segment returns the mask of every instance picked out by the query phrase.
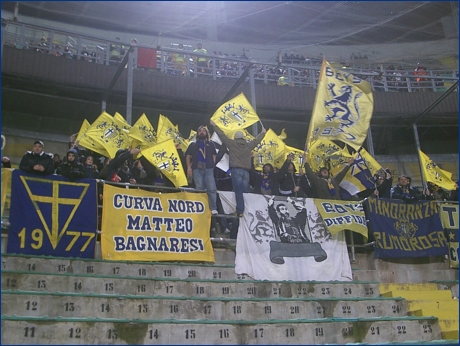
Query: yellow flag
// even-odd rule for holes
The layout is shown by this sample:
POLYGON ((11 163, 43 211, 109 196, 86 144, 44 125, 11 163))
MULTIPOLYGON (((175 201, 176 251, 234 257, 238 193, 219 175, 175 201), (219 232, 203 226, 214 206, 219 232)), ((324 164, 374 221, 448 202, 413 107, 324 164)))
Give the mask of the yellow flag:
POLYGON ((307 137, 307 148, 309 148, 313 140, 321 139, 342 141, 357 150, 361 147, 367 135, 373 111, 373 98, 371 86, 368 82, 364 81, 348 72, 334 69, 326 60, 323 60, 318 86, 307 137))
POLYGON ((175 187, 185 186, 188 184, 186 176, 179 156, 173 140, 169 139, 163 142, 155 144, 151 147, 143 151, 144 157, 157 168, 159 169, 162 174, 172 181, 175 187))
POLYGON ((173 125, 171 121, 167 117, 160 114, 157 129, 157 143, 160 143, 169 139, 173 139, 174 144, 179 144, 183 152, 185 152, 189 144, 189 141, 183 138, 178 129, 178 125, 173 125))
POLYGON ((136 140, 142 144, 147 144, 151 145, 157 142, 157 135, 153 127, 145 114, 142 114, 141 116, 131 128, 129 134, 129 136, 136 140))
MULTIPOLYGON (((281 162, 280 161, 281 165, 282 165, 287 157, 288 153, 289 154, 293 155, 293 159, 291 161, 295 168, 297 173, 304 172, 303 164, 304 162, 303 157, 304 151, 296 148, 285 145, 285 154, 281 162)), ((278 168, 278 164, 274 167, 278 168)))
POLYGON ((230 138, 236 131, 244 129, 260 120, 254 109, 246 98, 242 92, 241 94, 223 104, 218 108, 211 118, 218 127, 230 138))
POLYGON ((287 137, 287 135, 284 128, 283 128, 279 136, 278 137, 282 140, 284 141, 287 137))
POLYGON ((344 148, 329 140, 316 140, 311 144, 310 149, 307 154, 307 160, 311 168, 314 172, 318 172, 321 167, 326 167, 334 175, 338 174, 343 168, 343 164, 352 156, 347 149, 345 145, 344 148))
POLYGON ((116 153, 119 149, 125 149, 129 147, 130 143, 128 132, 123 127, 123 123, 116 119, 106 112, 103 112, 90 127, 87 131, 79 144, 91 150, 101 153, 101 146, 106 152, 106 156, 113 158, 115 157, 116 153))
POLYGON ((372 176, 378 173, 379 175, 384 176, 387 174, 384 172, 384 168, 376 161, 374 157, 372 157, 364 148, 360 148, 359 152, 367 167, 372 175, 372 176))
MULTIPOLYGON (((253 157, 255 169, 261 171, 264 165, 268 163, 275 167, 275 161, 278 160, 279 161, 285 154, 285 145, 283 141, 279 139, 275 132, 273 130, 269 129, 260 143, 254 148, 253 153, 253 157)), ((276 168, 280 168, 280 166, 276 168)))
MULTIPOLYGON (((189 136, 187 140, 189 141, 189 143, 196 140, 196 131, 192 130, 190 130, 190 132, 189 136)), ((208 132, 209 134, 209 131, 208 132)))
POLYGON ((438 186, 447 190, 455 190, 455 183, 452 179, 452 173, 447 171, 443 170, 435 163, 425 154, 419 149, 419 156, 421 161, 422 171, 423 176, 426 181, 438 185, 438 186))
POLYGON ((89 123, 87 119, 84 119, 84 120, 78 133, 78 135, 76 139, 76 141, 80 141, 83 136, 85 136, 86 131, 90 128, 91 124, 89 123))

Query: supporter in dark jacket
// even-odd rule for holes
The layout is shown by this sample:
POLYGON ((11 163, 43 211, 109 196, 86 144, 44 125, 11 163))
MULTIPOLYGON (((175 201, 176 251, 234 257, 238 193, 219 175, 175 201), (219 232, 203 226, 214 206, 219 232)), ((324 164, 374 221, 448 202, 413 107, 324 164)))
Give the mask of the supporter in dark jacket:
POLYGON ((451 201, 458 201, 458 181, 456 181, 455 184, 456 189, 451 191, 449 195, 449 196, 448 200, 451 201))
POLYGON ((51 155, 44 152, 44 145, 42 141, 35 141, 34 146, 32 151, 28 151, 22 158, 19 165, 19 169, 29 173, 40 175, 49 175, 54 173, 54 164, 53 159, 51 155))
POLYGON ((404 201, 407 203, 412 203, 416 202, 420 199, 416 191, 416 190, 411 187, 410 186, 410 178, 404 175, 401 175, 398 179, 398 184, 394 186, 391 190, 391 198, 394 199, 399 199, 404 201))
POLYGON ((74 181, 78 179, 84 178, 86 173, 83 165, 79 162, 77 157, 78 153, 75 149, 69 149, 67 153, 65 161, 61 163, 61 164, 56 171, 57 174, 64 176, 70 179, 70 181, 74 181))
POLYGON ((385 176, 378 173, 374 175, 374 181, 376 186, 375 188, 367 189, 357 194, 360 199, 363 199, 369 197, 388 198, 389 200, 391 194, 392 182, 392 178, 391 173, 388 168, 385 171, 385 176))
POLYGON ((132 157, 132 155, 135 155, 141 151, 137 148, 133 148, 135 149, 127 150, 121 149, 117 151, 116 155, 108 164, 108 174, 106 180, 117 182, 136 184, 136 181, 131 174, 129 161, 132 157))
POLYGON ((279 186, 277 173, 275 173, 274 168, 271 164, 267 163, 263 165, 262 172, 256 171, 254 167, 254 162, 252 162, 251 172, 250 177, 250 185, 254 188, 254 193, 258 194, 271 195, 279 195, 278 190, 279 186))
POLYGON ((313 197, 313 190, 307 177, 303 174, 297 174, 296 169, 292 161, 293 155, 288 155, 283 165, 277 173, 278 181, 279 184, 278 195, 288 197, 313 197))
POLYGON ((331 177, 328 169, 324 167, 320 168, 318 175, 313 172, 308 162, 305 159, 305 168, 307 176, 309 179, 314 191, 314 195, 313 198, 326 199, 332 199, 341 200, 340 194, 339 185, 345 176, 350 166, 354 162, 355 158, 350 158, 348 162, 344 168, 333 178, 331 177))
POLYGON ((84 166, 85 170, 85 177, 94 179, 98 179, 99 177, 99 172, 97 168, 96 164, 94 164, 94 161, 92 156, 87 156, 85 160, 84 166))

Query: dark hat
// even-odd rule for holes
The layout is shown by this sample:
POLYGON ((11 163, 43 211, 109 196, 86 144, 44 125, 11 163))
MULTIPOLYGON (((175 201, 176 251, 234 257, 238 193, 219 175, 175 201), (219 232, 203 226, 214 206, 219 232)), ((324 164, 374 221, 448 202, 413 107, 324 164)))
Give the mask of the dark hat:
POLYGON ((38 140, 34 142, 34 146, 35 144, 39 144, 43 147, 44 147, 44 143, 42 141, 38 140))
POLYGON ((72 153, 77 157, 78 157, 78 153, 76 149, 71 148, 71 150, 70 148, 67 152, 67 154, 72 153))
POLYGON ((115 157, 117 157, 126 152, 128 151, 125 149, 119 149, 116 153, 115 157))

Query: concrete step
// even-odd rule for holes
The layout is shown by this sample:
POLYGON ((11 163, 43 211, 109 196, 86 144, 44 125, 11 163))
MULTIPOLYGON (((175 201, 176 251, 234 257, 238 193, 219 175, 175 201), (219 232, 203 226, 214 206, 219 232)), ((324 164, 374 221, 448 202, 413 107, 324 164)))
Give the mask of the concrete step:
POLYGON ((155 262, 154 265, 150 262, 114 261, 93 260, 61 258, 41 256, 36 256, 2 255, 2 270, 17 270, 31 272, 37 272, 57 274, 88 274, 119 277, 146 277, 184 279, 194 278, 199 279, 228 280, 242 280, 251 279, 248 275, 240 274, 236 274, 234 265, 201 264, 170 262, 155 262))
POLYGON ((441 333, 435 319, 419 317, 364 319, 332 319, 314 320, 300 319, 296 321, 272 320, 255 323, 251 321, 232 321, 226 322, 210 320, 199 321, 154 320, 103 319, 47 318, 21 318, 13 316, 2 316, 2 344, 34 344, 38 343, 55 344, 132 344, 280 344, 337 344, 354 343, 402 342, 414 340, 435 340, 441 338, 441 333))
POLYGON ((459 329, 459 322, 458 318, 456 319, 438 319, 438 322, 441 329, 441 331, 458 331, 459 329))
POLYGON ((381 283, 379 287, 380 287, 380 293, 382 294, 391 291, 395 290, 396 291, 427 291, 431 290, 433 291, 438 290, 438 285, 435 283, 381 283))
POLYGON ((402 297, 410 301, 411 300, 448 300, 452 301, 452 295, 450 291, 445 290, 443 291, 439 290, 435 291, 427 290, 414 291, 402 290, 395 290, 387 292, 380 294, 385 297, 402 297))
POLYGON ((441 310, 458 309, 458 301, 452 300, 442 299, 444 300, 413 300, 407 301, 407 305, 408 311, 412 311, 422 309, 432 309, 441 310))
POLYGON ((444 331, 441 332, 442 336, 443 339, 450 340, 456 340, 456 343, 453 343, 458 345, 459 343, 459 333, 458 328, 457 330, 447 331, 444 332, 444 331))
POLYGON ((439 319, 446 319, 448 320, 453 319, 457 319, 458 321, 459 315, 458 306, 451 309, 420 309, 411 311, 408 313, 412 316, 434 316, 438 318, 439 319))
POLYGON ((172 297, 168 298, 152 296, 133 296, 129 295, 119 296, 107 295, 34 292, 2 291, 2 314, 7 315, 43 317, 71 317, 116 318, 121 316, 131 319, 179 319, 246 320, 250 321, 280 319, 289 320, 301 318, 314 319, 319 319, 331 317, 340 318, 362 318, 387 316, 392 317, 403 317, 407 315, 406 300, 389 298, 357 299, 282 298, 271 299, 267 298, 218 298, 172 297))
POLYGON ((321 298, 330 297, 339 298, 362 297, 379 297, 379 283, 338 282, 292 282, 284 281, 276 282, 241 280, 209 280, 187 279, 181 280, 177 279, 130 277, 123 278, 112 276, 86 275, 80 274, 54 274, 34 272, 9 271, 2 270, 2 290, 9 290, 86 293, 125 295, 143 295, 199 297, 230 297, 253 298, 272 298, 281 297, 290 298, 313 297, 321 298))
POLYGON ((398 266, 391 270, 377 270, 373 269, 369 270, 363 269, 352 269, 353 280, 366 281, 378 281, 384 283, 392 283, 396 282, 405 283, 412 283, 431 282, 434 277, 441 281, 452 281, 454 280, 458 282, 458 270, 448 269, 437 269, 429 270, 421 266, 411 269, 404 269, 398 266))

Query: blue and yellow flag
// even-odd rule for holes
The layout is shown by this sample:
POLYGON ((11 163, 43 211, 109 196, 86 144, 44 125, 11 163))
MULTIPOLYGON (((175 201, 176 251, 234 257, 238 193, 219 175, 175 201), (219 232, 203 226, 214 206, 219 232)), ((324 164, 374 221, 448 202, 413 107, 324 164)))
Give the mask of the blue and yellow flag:
POLYGON ((155 144, 142 152, 144 157, 157 168, 159 169, 162 174, 172 181, 175 187, 186 186, 188 185, 187 179, 179 156, 173 140, 169 139, 166 141, 155 144))
POLYGON ((8 233, 8 239, 7 252, 19 254, 89 258, 94 258, 95 252, 97 221, 97 208, 96 181, 92 179, 81 179, 76 182, 69 182, 68 178, 62 176, 50 175, 44 178, 23 172, 15 169, 12 176, 12 185, 10 219, 10 227, 8 233))
POLYGON ((253 155, 254 165, 255 169, 261 171, 264 165, 269 163, 270 164, 277 168, 281 168, 282 164, 284 160, 281 162, 281 166, 277 167, 275 163, 281 161, 279 160, 285 158, 285 145, 283 141, 279 139, 275 132, 273 130, 269 129, 260 143, 255 147, 253 151, 253 155))
POLYGON ((106 260, 141 261, 199 261, 214 262, 214 253, 210 238, 209 231, 211 216, 206 193, 179 192, 175 193, 157 193, 135 189, 126 189, 106 184, 104 188, 101 234, 101 247, 102 259, 106 260), (134 206, 132 201, 136 201, 134 206))
POLYGON ((367 157, 363 148, 356 156, 353 164, 351 165, 342 181, 341 181, 339 186, 347 192, 340 195, 344 199, 348 199, 352 196, 362 191, 369 189, 376 188, 375 182, 373 178, 373 173, 369 167, 373 167, 374 172, 378 172, 374 170, 378 164, 367 151, 367 157), (368 160, 371 159, 371 162, 368 160))
POLYGON ((183 137, 180 133, 177 125, 173 125, 171 121, 167 117, 160 114, 157 129, 157 143, 160 143, 170 139, 173 139, 175 145, 179 144, 181 149, 184 153, 188 149, 189 141, 183 137))
POLYGON ((211 118, 214 122, 229 138, 233 138, 233 134, 238 130, 242 130, 255 123, 261 120, 243 93, 240 93, 239 95, 223 104, 218 108, 211 118))
POLYGON ((368 82, 361 79, 345 71, 336 70, 325 60, 323 60, 318 87, 314 104, 305 147, 310 148, 311 142, 318 139, 335 140, 342 141, 357 150, 361 147, 367 135, 373 111, 373 98, 371 86, 368 82))
POLYGON ((452 179, 452 173, 447 171, 443 170, 435 163, 425 154, 419 149, 419 155, 421 162, 422 171, 425 181, 438 185, 438 186, 447 190, 456 190, 455 183, 452 179))

